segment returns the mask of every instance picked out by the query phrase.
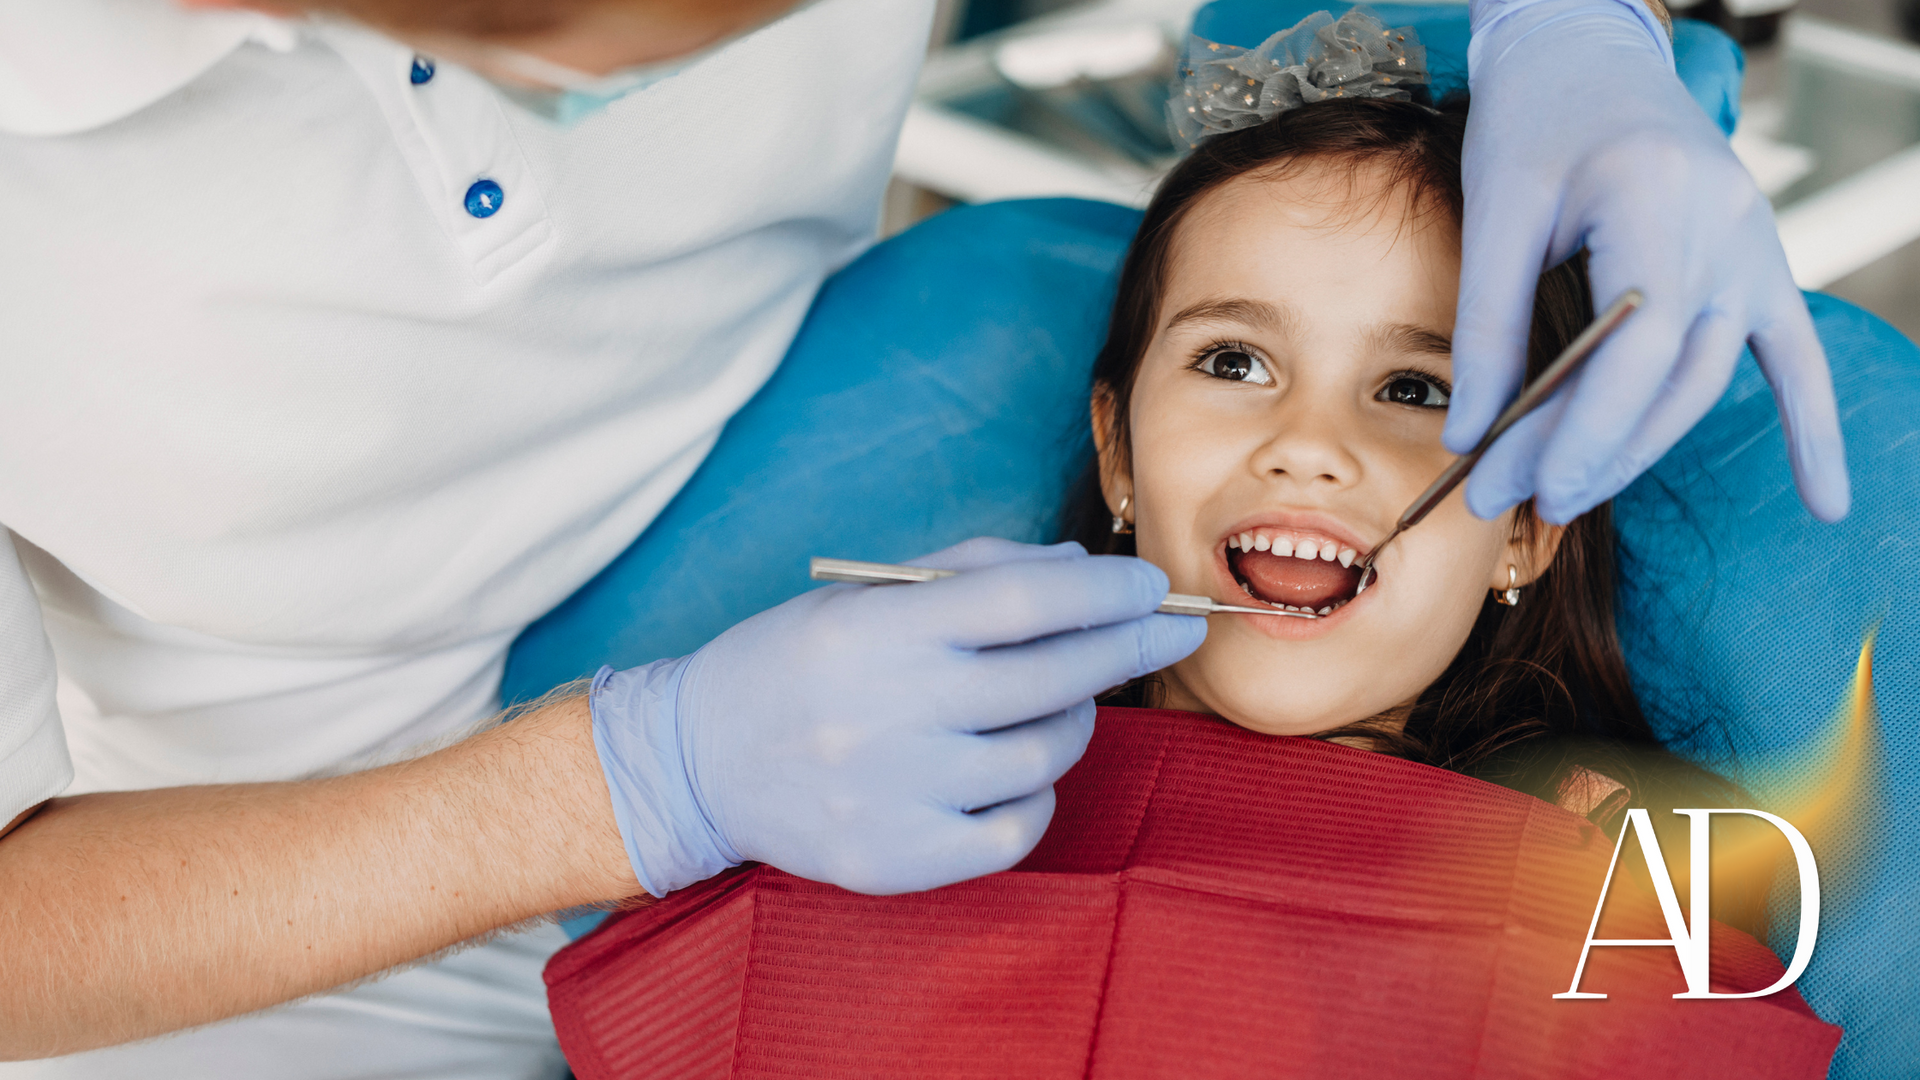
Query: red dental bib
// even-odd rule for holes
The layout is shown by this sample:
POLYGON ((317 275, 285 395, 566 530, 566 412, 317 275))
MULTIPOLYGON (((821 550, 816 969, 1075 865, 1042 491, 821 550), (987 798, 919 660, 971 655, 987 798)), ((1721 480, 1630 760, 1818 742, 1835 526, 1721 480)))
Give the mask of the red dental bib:
MULTIPOLYGON (((1088 755, 1057 785, 1058 811, 1042 843, 1016 870, 926 893, 869 898, 758 866, 728 874, 620 916, 555 956, 546 970, 553 1016, 567 1057, 580 1079, 750 1077, 1090 1078, 1332 1076, 1578 1078, 1824 1077, 1841 1030, 1820 1021, 1792 988, 1762 999, 1673 1001, 1686 986, 1671 948, 1595 947, 1580 987, 1609 1001, 1555 1001, 1568 988, 1614 844, 1591 823, 1536 799, 1457 774, 1314 740, 1261 736, 1199 714, 1104 708, 1088 755)), ((1712 931, 1714 991, 1760 989, 1781 975, 1780 961, 1751 937, 1717 924, 1712 931)), ((1666 938, 1656 910, 1622 885, 1620 873, 1599 937, 1666 938)))

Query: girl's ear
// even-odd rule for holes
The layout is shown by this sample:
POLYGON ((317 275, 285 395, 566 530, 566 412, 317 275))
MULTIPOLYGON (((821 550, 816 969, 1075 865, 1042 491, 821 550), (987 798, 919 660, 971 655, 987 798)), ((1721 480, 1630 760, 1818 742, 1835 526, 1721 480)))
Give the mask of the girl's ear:
POLYGON ((1546 523, 1535 514, 1530 500, 1514 510, 1514 525, 1504 558, 1494 566, 1488 588, 1498 591, 1507 589, 1511 584, 1524 587, 1535 581, 1551 566, 1565 535, 1565 527, 1546 523), (1509 576, 1509 567, 1513 567, 1513 576, 1509 576))
POLYGON ((1116 397, 1109 385, 1096 382, 1091 399, 1091 418, 1093 435, 1097 453, 1102 494, 1110 512, 1118 514, 1123 503, 1130 502, 1132 491, 1131 477, 1126 454, 1120 440, 1116 397))

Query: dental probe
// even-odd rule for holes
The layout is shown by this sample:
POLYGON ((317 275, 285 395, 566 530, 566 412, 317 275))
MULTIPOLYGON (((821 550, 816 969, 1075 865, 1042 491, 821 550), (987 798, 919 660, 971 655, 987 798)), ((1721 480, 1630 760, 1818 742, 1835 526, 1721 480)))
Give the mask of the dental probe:
MULTIPOLYGON (((957 572, 952 570, 815 557, 810 560, 810 577, 814 580, 880 585, 930 581, 955 576, 957 572)), ((1215 613, 1239 613, 1317 618, 1315 613, 1274 608, 1254 608, 1221 604, 1205 596, 1170 593, 1156 611, 1160 613, 1193 616, 1203 616, 1215 613)))
POLYGON ((1453 461, 1401 516, 1394 529, 1368 552, 1358 565, 1362 572, 1355 596, 1372 582, 1375 576, 1374 563, 1381 550, 1398 535, 1419 522, 1438 506, 1467 476, 1495 440, 1559 389, 1592 353, 1625 319, 1644 303, 1644 295, 1639 289, 1629 289, 1583 330, 1543 372, 1516 397, 1469 452, 1453 461))

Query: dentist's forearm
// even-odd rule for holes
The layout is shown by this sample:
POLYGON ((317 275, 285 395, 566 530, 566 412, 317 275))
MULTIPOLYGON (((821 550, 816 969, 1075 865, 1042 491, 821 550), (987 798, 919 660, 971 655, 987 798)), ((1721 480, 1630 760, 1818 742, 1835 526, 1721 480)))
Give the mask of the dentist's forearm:
POLYGON ((544 913, 637 892, 591 739, 585 699, 571 697, 422 759, 342 777, 292 783, 214 786, 81 796, 49 802, 0 839, 0 1059, 32 1059, 118 1043, 223 1019, 326 990, 544 913))

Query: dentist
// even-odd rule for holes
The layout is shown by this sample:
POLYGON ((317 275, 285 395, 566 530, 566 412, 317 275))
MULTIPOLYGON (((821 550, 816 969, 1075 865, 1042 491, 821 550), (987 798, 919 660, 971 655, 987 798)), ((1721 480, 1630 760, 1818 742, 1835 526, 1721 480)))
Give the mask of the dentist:
MULTIPOLYGON (((1196 648, 1201 622, 1153 615, 1167 580, 1145 563, 983 540, 929 558, 974 573, 909 590, 821 590, 739 625, 693 656, 614 673, 485 731, 508 643, 630 544, 699 464, 727 419, 772 373, 823 278, 866 246, 935 4, 927 0, 157 0, 0 0, 0 1060, 0 1077, 527 1077, 563 1075, 538 974, 561 937, 544 913, 681 887, 747 859, 876 894, 926 888, 1010 867, 1046 828, 1055 780, 1085 748, 1094 694, 1196 648)), ((1776 386, 1804 499, 1823 518, 1846 512, 1847 483, 1825 362, 1759 193, 1673 75, 1663 16, 1632 0, 1475 0, 1466 256, 1449 445, 1470 445, 1520 380, 1532 276, 1584 244, 1600 296, 1636 284, 1654 298, 1561 404, 1536 414, 1477 469, 1468 497, 1486 515, 1532 494, 1559 521, 1613 494, 1705 414, 1749 342, 1776 386)))

